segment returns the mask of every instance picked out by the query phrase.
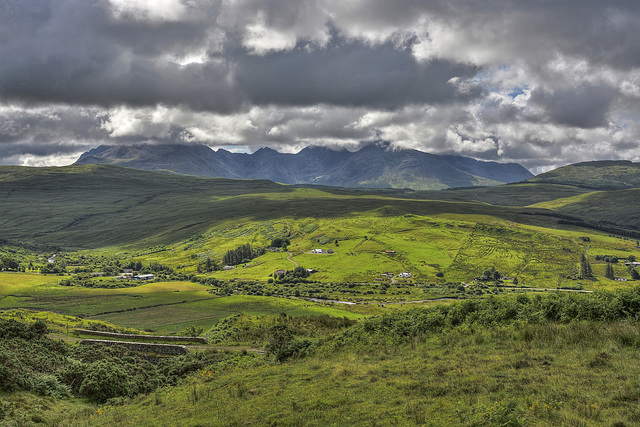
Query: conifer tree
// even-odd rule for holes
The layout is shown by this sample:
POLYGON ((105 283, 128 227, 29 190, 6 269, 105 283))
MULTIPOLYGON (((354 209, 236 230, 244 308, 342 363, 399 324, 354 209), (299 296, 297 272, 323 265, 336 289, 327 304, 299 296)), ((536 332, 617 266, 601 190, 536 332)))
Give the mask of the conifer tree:
POLYGON ((614 270, 612 264, 608 263, 607 262, 605 273, 605 277, 612 280, 615 278, 614 274, 614 270))
POLYGON ((589 262, 584 253, 581 255, 580 262, 581 266, 580 267, 580 277, 581 279, 585 279, 591 277, 592 277, 592 270, 589 262))

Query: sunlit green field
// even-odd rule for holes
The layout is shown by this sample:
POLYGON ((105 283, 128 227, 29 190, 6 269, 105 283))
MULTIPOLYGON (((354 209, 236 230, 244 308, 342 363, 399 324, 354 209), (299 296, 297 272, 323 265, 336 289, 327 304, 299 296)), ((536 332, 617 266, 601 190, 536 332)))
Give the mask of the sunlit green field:
POLYGON ((240 313, 277 316, 284 312, 291 316, 328 315, 340 317, 359 318, 362 314, 328 305, 299 300, 245 295, 217 297, 208 292, 208 287, 190 282, 160 282, 145 284, 136 287, 113 289, 87 288, 57 286, 57 276, 32 275, 13 273, 0 273, 0 283, 7 284, 0 287, 5 295, 0 301, 0 309, 21 308, 53 311, 70 316, 79 316, 88 320, 97 320, 106 321, 120 326, 162 333, 176 333, 190 325, 201 326, 207 329, 214 325, 221 318, 240 313))
MULTIPOLYGON (((225 251, 247 243, 257 247, 266 247, 273 237, 291 235, 291 243, 286 252, 270 252, 232 270, 215 272, 208 275, 223 280, 250 280, 265 281, 276 270, 291 270, 297 265, 316 270, 311 279, 324 282, 373 282, 387 271, 396 276, 401 272, 412 272, 412 283, 438 283, 437 273, 443 274, 446 281, 469 283, 487 268, 494 267, 507 277, 517 277, 521 285, 536 287, 553 287, 572 286, 578 284, 571 277, 575 272, 581 254, 586 252, 591 259, 598 281, 584 281, 579 284, 586 289, 596 289, 611 285, 603 276, 605 263, 594 259, 597 254, 618 255, 622 260, 633 254, 640 259, 640 251, 633 240, 617 238, 604 233, 576 228, 559 229, 522 224, 494 217, 458 214, 384 216, 369 211, 352 218, 324 219, 320 218, 284 219, 276 223, 247 221, 227 229, 224 237, 213 233, 203 235, 199 240, 179 243, 161 252, 135 257, 145 262, 161 262, 187 272, 195 272, 198 260, 207 257, 220 260, 225 251), (311 249, 332 250, 332 254, 312 254, 311 249), (396 251, 387 255, 387 250, 396 251)), ((628 272, 622 262, 614 267, 617 275, 628 278, 628 272)))

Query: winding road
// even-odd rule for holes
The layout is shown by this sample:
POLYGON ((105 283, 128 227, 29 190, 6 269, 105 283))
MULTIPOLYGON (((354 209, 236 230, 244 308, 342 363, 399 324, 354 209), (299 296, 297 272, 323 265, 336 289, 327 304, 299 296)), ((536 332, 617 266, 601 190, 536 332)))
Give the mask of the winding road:
POLYGON ((289 254, 287 258, 286 258, 289 262, 293 263, 295 267, 296 267, 300 266, 293 260, 290 258, 294 255, 293 254, 292 252, 286 252, 289 254))

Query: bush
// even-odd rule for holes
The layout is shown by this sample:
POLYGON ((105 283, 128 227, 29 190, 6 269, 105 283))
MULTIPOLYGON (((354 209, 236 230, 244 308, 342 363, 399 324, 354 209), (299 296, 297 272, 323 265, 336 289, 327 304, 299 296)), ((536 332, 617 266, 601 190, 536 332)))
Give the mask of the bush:
POLYGON ((58 379, 55 375, 49 374, 44 374, 36 377, 34 381, 33 390, 37 393, 44 396, 50 396, 56 398, 63 398, 70 397, 70 392, 69 388, 65 385, 60 383, 58 379))
POLYGON ((102 403, 114 397, 127 396, 127 389, 128 375, 120 366, 112 361, 105 360, 101 360, 90 364, 87 368, 86 375, 79 390, 80 394, 93 400, 102 403))
POLYGON ((182 331, 183 336, 193 337, 197 337, 201 335, 205 329, 201 326, 199 326, 189 325, 187 328, 182 331))

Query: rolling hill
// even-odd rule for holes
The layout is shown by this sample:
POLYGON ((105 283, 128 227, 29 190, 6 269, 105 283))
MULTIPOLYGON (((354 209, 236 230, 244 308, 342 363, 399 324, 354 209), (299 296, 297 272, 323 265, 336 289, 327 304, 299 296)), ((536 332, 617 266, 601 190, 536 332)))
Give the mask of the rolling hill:
POLYGON ((569 185, 584 188, 599 190, 614 190, 634 188, 640 187, 640 163, 634 163, 630 161, 619 161, 609 160, 607 161, 598 161, 578 163, 562 167, 539 175, 528 180, 527 182, 569 185))
POLYGON ((108 165, 78 165, 54 168, 0 167, 0 194, 3 200, 0 210, 0 235, 6 239, 76 248, 86 248, 138 242, 143 245, 172 243, 203 232, 214 226, 243 219, 266 221, 284 217, 299 218, 315 217, 330 218, 381 209, 384 215, 427 214, 454 212, 510 217, 518 214, 515 210, 469 201, 452 202, 385 195, 374 190, 356 194, 347 190, 327 191, 315 188, 298 188, 262 180, 237 180, 218 178, 203 178, 144 171, 108 165))
POLYGON ((557 221, 556 213, 572 216, 591 223, 607 222, 634 229, 639 225, 637 189, 591 192, 574 179, 575 187, 556 177, 554 183, 538 182, 536 178, 524 183, 481 188, 469 188, 440 191, 413 191, 405 189, 367 189, 284 185, 265 180, 238 180, 219 178, 202 178, 137 170, 109 165, 77 165, 67 167, 51 168, 0 167, 0 196, 4 200, 0 207, 0 238, 35 243, 58 245, 71 248, 104 246, 116 244, 164 244, 179 241, 223 223, 244 218, 260 221, 267 221, 282 218, 333 218, 376 210, 386 216, 409 214, 426 215, 446 213, 491 216, 530 224, 543 221, 544 215, 530 216, 522 213, 547 212, 548 218, 545 222, 557 221))
MULTIPOLYGON (((264 249, 274 237, 290 237, 293 261, 288 261, 284 253, 266 253, 248 268, 216 273, 221 279, 262 280, 274 271, 297 263, 320 271, 315 277, 322 281, 356 282, 369 280, 385 271, 413 271, 416 280, 434 280, 436 273, 446 271, 448 280, 465 281, 477 276, 492 265, 527 282, 562 285, 571 279, 575 261, 583 250, 581 236, 594 237, 595 230, 636 238, 638 202, 637 189, 591 192, 582 188, 558 184, 526 183, 485 188, 436 191, 420 191, 291 186, 264 180, 236 180, 220 178, 202 178, 137 170, 109 165, 78 165, 58 168, 0 167, 0 237, 13 243, 57 246, 63 251, 121 247, 119 251, 148 254, 142 258, 193 274, 201 259, 212 257, 220 263, 225 252, 247 243, 264 249), (308 254, 313 248, 328 246, 336 253, 337 257, 320 257, 308 254), (613 200, 624 200, 625 209, 611 209, 613 200), (398 252, 398 257, 381 256, 386 249, 398 252)), ((614 236, 598 244, 604 253, 626 257, 625 252, 636 250, 630 241, 621 246, 614 236)))
POLYGON ((230 152, 223 149, 216 151, 202 145, 142 145, 130 146, 101 146, 84 153, 75 164, 110 164, 145 170, 167 171, 196 176, 242 179, 264 179, 287 184, 311 184, 348 187, 389 188, 410 188, 418 190, 436 190, 445 188, 475 186, 488 186, 525 180, 533 175, 523 167, 513 163, 506 164, 480 161, 460 156, 439 156, 415 150, 392 150, 387 144, 369 144, 355 152, 344 150, 338 151, 323 147, 308 147, 295 154, 280 153, 270 148, 262 148, 251 154, 230 152))

